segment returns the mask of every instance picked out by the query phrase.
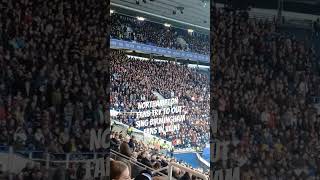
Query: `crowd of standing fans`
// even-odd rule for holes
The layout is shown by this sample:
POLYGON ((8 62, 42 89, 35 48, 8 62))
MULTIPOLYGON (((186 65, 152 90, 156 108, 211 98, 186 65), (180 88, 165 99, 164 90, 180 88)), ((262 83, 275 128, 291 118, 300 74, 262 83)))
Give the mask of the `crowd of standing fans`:
POLYGON ((260 180, 281 179, 311 179, 320 177, 320 160, 319 156, 320 134, 320 116, 312 101, 312 97, 319 96, 320 88, 319 63, 314 51, 306 47, 304 42, 285 36, 278 31, 275 22, 256 19, 250 19, 242 12, 215 8, 212 12, 213 24, 213 57, 214 65, 212 77, 214 82, 213 90, 215 97, 214 105, 218 111, 218 131, 213 138, 227 144, 229 148, 228 156, 221 159, 214 163, 215 169, 241 167, 241 179, 245 180, 254 179, 260 180))
POLYGON ((209 142, 209 77, 208 73, 195 69, 190 68, 185 65, 180 65, 173 62, 162 62, 151 60, 146 61, 135 58, 129 58, 126 54, 121 51, 113 51, 110 56, 111 68, 111 109, 121 112, 116 118, 123 123, 135 127, 137 121, 142 119, 137 119, 135 112, 141 111, 137 107, 139 102, 159 100, 155 93, 156 92, 166 99, 173 98, 178 98, 180 107, 184 105, 183 112, 186 116, 186 120, 180 124, 181 129, 165 133, 159 131, 156 135, 173 143, 174 146, 178 148, 195 147, 200 145, 204 145, 209 142))
POLYGON ((134 41, 146 44, 167 48, 193 52, 208 55, 210 51, 209 36, 206 34, 199 32, 194 32, 190 34, 187 30, 185 30, 173 27, 167 27, 162 24, 147 21, 140 21, 136 18, 131 17, 114 13, 113 13, 111 17, 111 25, 112 23, 111 32, 111 37, 113 38, 125 40, 130 41, 134 41))
MULTIPOLYGON (((106 73, 106 31, 108 22, 105 17, 109 14, 105 11, 106 6, 93 0, 83 0, 67 1, 57 0, 51 1, 29 0, 5 0, 0 2, 0 116, 0 146, 13 146, 15 151, 41 151, 53 153, 89 152, 90 129, 106 128, 108 122, 106 115, 106 73)), ((27 177, 19 176, 23 179, 45 179, 44 175, 37 172, 27 177)))
POLYGON ((103 15, 99 5, 90 0, 69 2, 60 0, 54 1, 10 1, 0 3, 4 10, 1 14, 0 29, 0 117, 0 145, 13 145, 15 149, 24 148, 31 150, 41 150, 56 153, 79 152, 88 151, 89 137, 88 131, 92 128, 102 128, 106 126, 107 120, 105 115, 106 111, 106 93, 105 89, 106 83, 105 50, 104 46, 105 42, 105 34, 101 31, 106 25, 103 21, 103 15))

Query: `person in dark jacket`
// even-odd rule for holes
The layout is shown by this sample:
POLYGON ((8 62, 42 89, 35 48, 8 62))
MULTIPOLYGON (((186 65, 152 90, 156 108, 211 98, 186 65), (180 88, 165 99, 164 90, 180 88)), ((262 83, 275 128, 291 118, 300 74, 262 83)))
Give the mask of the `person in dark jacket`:
POLYGON ((23 168, 21 172, 22 174, 23 179, 26 180, 32 180, 32 172, 33 168, 31 163, 29 161, 24 168, 23 168))
POLYGON ((151 168, 153 167, 151 162, 148 158, 148 155, 146 151, 145 151, 141 153, 141 163, 151 168))
POLYGON ((132 156, 132 152, 131 151, 128 142, 129 144, 129 137, 126 137, 122 143, 121 142, 120 149, 120 153, 128 157, 131 157, 132 156))
POLYGON ((132 151, 135 151, 135 138, 136 137, 132 136, 128 144, 129 144, 129 148, 130 147, 132 151))
POLYGON ((112 137, 110 141, 110 146, 112 150, 119 151, 120 144, 119 137, 118 133, 115 133, 112 137))
POLYGON ((192 180, 192 179, 189 173, 187 172, 179 179, 182 180, 192 180))
POLYGON ((151 172, 147 170, 142 170, 144 171, 140 172, 138 176, 136 176, 135 180, 152 180, 153 179, 152 176, 152 172, 151 172))

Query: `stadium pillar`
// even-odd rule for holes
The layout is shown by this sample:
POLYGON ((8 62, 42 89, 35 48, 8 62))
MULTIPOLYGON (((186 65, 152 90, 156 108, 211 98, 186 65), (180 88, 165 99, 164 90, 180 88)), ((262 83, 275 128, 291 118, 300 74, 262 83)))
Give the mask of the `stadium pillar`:
POLYGON ((66 167, 68 170, 69 166, 70 158, 70 154, 68 154, 70 153, 66 154, 66 167))
POLYGON ((13 171, 12 173, 13 165, 12 166, 13 158, 13 147, 11 146, 10 145, 9 150, 8 163, 7 164, 8 166, 9 180, 13 180, 13 173, 12 175, 13 171))
POLYGON ((278 12, 277 19, 277 23, 282 24, 283 22, 282 12, 283 10, 283 0, 278 0, 278 12))
POLYGON ((46 161, 45 165, 47 169, 49 169, 50 163, 50 154, 48 153, 46 153, 46 161))
POLYGON ((169 180, 172 180, 173 179, 172 176, 173 167, 171 163, 170 162, 168 170, 169 172, 168 171, 169 180))

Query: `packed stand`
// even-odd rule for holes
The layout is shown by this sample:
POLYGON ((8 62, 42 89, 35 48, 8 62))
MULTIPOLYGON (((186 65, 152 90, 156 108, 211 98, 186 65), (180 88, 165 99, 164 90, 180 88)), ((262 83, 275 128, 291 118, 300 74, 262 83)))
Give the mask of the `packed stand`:
POLYGON ((320 124, 320 117, 313 105, 310 97, 319 96, 320 85, 319 66, 313 51, 305 47, 303 43, 279 34, 275 22, 250 19, 242 12, 215 8, 212 15, 214 26, 213 58, 214 66, 212 77, 213 81, 214 103, 218 113, 218 133, 216 138, 229 145, 228 160, 220 160, 213 164, 215 169, 241 167, 241 179, 308 179, 320 176, 319 140, 320 124))
MULTIPOLYGON (((128 172, 125 172, 128 167, 130 177, 139 180, 141 177, 141 172, 148 174, 155 179, 163 177, 168 174, 167 170, 160 171, 160 173, 153 173, 150 171, 160 169, 166 167, 173 162, 177 163, 192 169, 192 167, 185 163, 177 161, 172 155, 167 155, 161 150, 166 150, 150 144, 146 144, 145 142, 137 140, 135 136, 131 136, 125 135, 120 132, 113 131, 111 135, 110 145, 111 149, 121 154, 121 156, 111 156, 113 162, 111 162, 111 177, 116 176, 121 176, 118 170, 123 168, 122 172, 128 176, 128 172), (129 163, 128 158, 139 163, 138 165, 131 163, 129 163), (123 167, 121 168, 113 168, 113 166, 118 167, 123 167), (149 167, 145 170, 144 166, 149 167)), ((198 179, 194 176, 192 177, 189 173, 185 172, 181 169, 177 168, 173 168, 173 178, 180 180, 185 180, 198 179)), ((193 169, 195 170, 201 173, 204 173, 198 169, 193 169)), ((207 176, 208 172, 204 172, 207 176)))
POLYGON ((26 150, 31 151, 44 151, 54 153, 77 153, 89 151, 90 129, 106 128, 108 123, 106 115, 106 72, 105 46, 107 22, 105 18, 104 6, 92 0, 60 1, 44 1, 8 0, 1 2, 0 39, 0 146, 13 146, 16 151, 26 150))
POLYGON ((180 50, 193 52, 208 55, 210 51, 209 40, 208 34, 204 34, 196 32, 194 32, 191 34, 184 30, 172 27, 167 27, 162 24, 146 21, 140 21, 135 18, 115 13, 112 14, 111 22, 112 26, 111 31, 111 37, 113 38, 125 40, 130 41, 134 41, 161 47, 180 50))
POLYGON ((180 65, 169 62, 162 62, 151 60, 144 61, 136 58, 129 58, 121 51, 113 51, 110 58, 111 66, 111 108, 120 112, 116 119, 125 124, 135 126, 137 121, 139 120, 134 112, 140 111, 137 107, 138 102, 157 100, 157 97, 154 92, 158 93, 166 99, 178 97, 179 101, 179 106, 184 106, 183 113, 186 114, 186 120, 180 124, 180 130, 164 133, 157 133, 156 135, 171 142, 177 148, 195 147, 209 143, 209 77, 206 73, 202 73, 196 69, 189 68, 184 65, 180 65))

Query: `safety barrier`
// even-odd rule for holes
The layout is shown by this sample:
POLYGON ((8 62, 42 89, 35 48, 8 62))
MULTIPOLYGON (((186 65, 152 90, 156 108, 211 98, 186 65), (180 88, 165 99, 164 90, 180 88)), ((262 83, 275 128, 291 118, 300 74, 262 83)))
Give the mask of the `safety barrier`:
MULTIPOLYGON (((107 164, 107 158, 109 153, 103 152, 76 153, 68 153, 60 154, 48 153, 41 151, 33 151, 17 150, 10 146, 0 146, 0 162, 3 172, 7 172, 10 176, 9 177, 10 180, 13 179, 13 175, 19 174, 24 167, 29 163, 33 164, 38 163, 42 165, 46 171, 51 172, 55 172, 55 170, 66 171, 72 164, 76 164, 83 167, 86 174, 86 180, 92 180, 96 178, 88 169, 94 169, 95 163, 93 163, 102 158, 105 164, 109 167, 107 164)), ((100 179, 106 179, 109 175, 108 168, 105 168, 105 171, 101 174, 99 176, 100 179)), ((62 180, 66 177, 61 177, 62 180)))
MULTIPOLYGON (((174 168, 179 168, 179 169, 189 173, 189 174, 202 179, 204 180, 208 180, 208 178, 206 175, 202 174, 201 173, 184 166, 177 163, 174 163, 172 162, 166 167, 161 168, 156 170, 149 167, 143 164, 132 158, 130 158, 115 151, 111 150, 111 152, 110 157, 115 160, 120 160, 126 162, 126 163, 131 165, 131 169, 132 167, 136 168, 140 168, 141 172, 143 170, 148 170, 154 174, 158 173, 157 174, 164 177, 169 180, 174 180, 172 173, 174 168), (168 175, 167 175, 161 172, 165 171, 168 172, 168 175)), ((131 171, 132 178, 133 176, 134 178, 136 174, 137 176, 137 172, 131 171)))
POLYGON ((117 160, 122 161, 131 166, 128 167, 131 167, 131 177, 135 177, 139 172, 143 170, 147 170, 153 173, 154 175, 155 173, 159 174, 159 175, 167 178, 168 176, 162 173, 161 171, 165 170, 165 168, 162 168, 158 170, 153 169, 143 164, 132 158, 126 156, 120 153, 113 150, 111 150, 110 157, 111 158, 114 160, 117 160))

